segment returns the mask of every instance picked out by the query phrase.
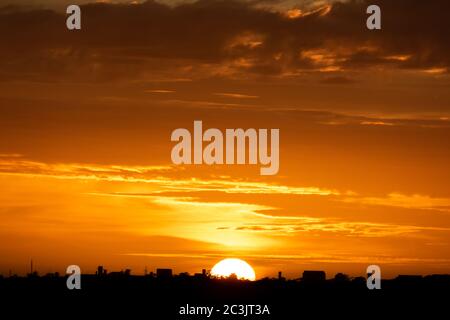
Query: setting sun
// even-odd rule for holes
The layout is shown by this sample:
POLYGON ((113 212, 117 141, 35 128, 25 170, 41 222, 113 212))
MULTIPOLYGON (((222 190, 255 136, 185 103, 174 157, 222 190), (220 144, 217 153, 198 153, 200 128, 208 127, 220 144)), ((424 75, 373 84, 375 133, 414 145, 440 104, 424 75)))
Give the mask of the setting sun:
POLYGON ((213 267, 211 271, 211 275, 219 277, 228 277, 234 273, 238 279, 255 280, 255 273, 252 267, 246 262, 240 259, 234 258, 229 258, 223 260, 219 262, 213 267))

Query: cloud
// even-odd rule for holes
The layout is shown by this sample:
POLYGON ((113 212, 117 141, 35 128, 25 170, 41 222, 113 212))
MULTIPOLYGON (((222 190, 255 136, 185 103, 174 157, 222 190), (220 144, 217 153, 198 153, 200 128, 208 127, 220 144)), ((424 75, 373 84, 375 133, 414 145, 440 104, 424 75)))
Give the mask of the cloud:
POLYGON ((2 153, 4 154, 0 154, 0 158, 20 158, 24 156, 22 154, 14 153, 2 153))
MULTIPOLYGON (((266 233, 274 235, 283 236, 304 233, 322 234, 331 233, 352 237, 368 237, 373 238, 402 236, 421 233, 425 231, 450 231, 450 228, 429 227, 409 225, 403 225, 384 223, 354 222, 340 222, 325 218, 323 219, 318 219, 314 222, 269 224, 265 224, 247 225, 235 227, 234 230, 266 233)), ((310 221, 307 216, 305 220, 310 221)))
POLYGON ((318 234, 331 233, 354 237, 390 237, 421 233, 425 231, 450 231, 450 228, 446 228, 385 223, 378 223, 362 221, 343 221, 339 219, 326 217, 322 218, 303 216, 281 216, 264 214, 259 211, 251 213, 257 217, 262 218, 257 222, 244 224, 228 228, 233 230, 271 234, 272 235, 285 236, 303 233, 309 233, 318 234))
POLYGON ((349 197, 342 200, 342 201, 350 203, 358 203, 370 205, 376 205, 398 207, 412 209, 423 209, 436 210, 450 212, 450 198, 434 198, 427 195, 414 194, 412 195, 407 195, 399 193, 391 193, 384 197, 360 197, 362 198, 349 197))
MULTIPOLYGON (((404 236, 418 234, 428 231, 450 231, 450 228, 386 223, 378 223, 363 221, 344 221, 340 219, 324 217, 322 218, 306 216, 290 216, 267 214, 267 212, 276 208, 263 205, 229 202, 205 202, 193 197, 151 196, 147 195, 146 198, 153 203, 170 207, 184 212, 185 215, 192 213, 191 219, 201 216, 204 222, 208 211, 221 212, 213 220, 216 225, 216 230, 229 230, 263 234, 282 237, 305 233, 316 234, 335 234, 347 237, 356 237, 375 238, 404 236), (232 225, 225 226, 216 224, 225 221, 232 225)), ((141 197, 140 195, 128 194, 104 194, 110 196, 141 197)))
POLYGON ((145 196, 165 192, 218 192, 230 194, 280 194, 303 195, 334 196, 339 195, 340 191, 317 187, 307 187, 289 186, 256 181, 248 181, 226 177, 205 179, 191 178, 174 178, 174 173, 182 171, 184 167, 174 166, 134 166, 67 163, 60 163, 52 164, 22 159, 0 159, 0 174, 50 177, 60 179, 72 179, 92 181, 100 181, 134 183, 143 183, 152 188, 150 193, 146 194, 140 193, 130 194, 132 193, 115 194, 126 196, 145 196))
MULTIPOLYGON (((387 116, 380 114, 374 114, 370 112, 366 115, 363 113, 359 114, 326 112, 318 112, 310 111, 309 117, 321 124, 328 125, 360 125, 366 127, 374 127, 385 128, 401 126, 405 128, 410 127, 435 129, 442 128, 450 128, 450 122, 444 117, 440 118, 435 115, 411 115, 409 116, 404 114, 387 116)), ((305 112, 305 116, 307 112, 306 110, 291 110, 291 112, 305 112)))
POLYGON ((365 26, 366 8, 371 2, 367 0, 337 2, 314 8, 285 10, 280 7, 263 5, 262 1, 200 0, 173 6, 153 1, 135 4, 95 3, 82 5, 83 26, 80 32, 69 32, 65 27, 65 14, 47 9, 15 9, 11 7, 0 9, 0 36, 5 44, 0 52, 0 79, 64 79, 107 80, 126 77, 164 78, 174 74, 182 78, 217 76, 234 77, 245 75, 291 75, 303 72, 339 72, 364 68, 375 71, 385 68, 420 70, 433 73, 447 73, 450 65, 450 47, 447 36, 450 32, 447 15, 450 10, 450 4, 447 0, 419 1, 412 3, 406 0, 391 1, 381 0, 376 3, 382 8, 382 31, 370 33, 365 26))
POLYGON ((390 122, 380 121, 362 121, 361 124, 362 125, 380 126, 393 126, 394 124, 390 122))
MULTIPOLYGON (((291 263, 289 264, 300 262, 315 263, 334 263, 338 264, 349 263, 355 263, 368 264, 372 263, 389 264, 407 264, 428 263, 441 264, 445 265, 449 263, 450 259, 444 258, 435 258, 401 257, 386 255, 371 256, 353 255, 352 256, 341 254, 331 255, 333 254, 274 254, 254 253, 241 252, 233 254, 238 258, 249 259, 253 261, 261 261, 265 263, 282 262, 291 263)), ((212 252, 190 253, 159 253, 142 252, 138 253, 128 253, 123 255, 159 258, 183 258, 196 259, 225 258, 230 256, 230 252, 212 252)))
POLYGON ((250 95, 235 93, 214 93, 214 95, 221 96, 229 98, 246 99, 252 99, 259 98, 259 96, 254 95, 250 95))
POLYGON ((0 159, 0 173, 7 174, 14 174, 51 176, 65 178, 94 179, 105 180, 117 178, 121 177, 125 179, 128 176, 132 176, 136 177, 157 172, 164 172, 176 169, 172 166, 132 166, 110 165, 83 164, 77 163, 47 163, 22 159, 16 159, 10 157, 10 159, 0 159))

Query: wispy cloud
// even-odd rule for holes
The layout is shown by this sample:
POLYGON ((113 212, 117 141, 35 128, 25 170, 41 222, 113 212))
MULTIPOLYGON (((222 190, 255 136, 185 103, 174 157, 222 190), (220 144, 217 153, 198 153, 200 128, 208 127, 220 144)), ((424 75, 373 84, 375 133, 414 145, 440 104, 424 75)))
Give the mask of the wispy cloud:
POLYGON ((292 235, 302 233, 307 233, 322 234, 331 233, 351 237, 366 237, 373 238, 403 236, 410 234, 417 234, 426 231, 442 231, 449 232, 450 228, 427 227, 419 226, 377 223, 363 222, 349 222, 337 221, 333 219, 322 218, 315 221, 310 221, 311 217, 305 217, 304 221, 296 222, 293 218, 291 223, 265 224, 255 224, 243 225, 232 228, 232 230, 264 233, 281 236, 282 235, 292 235))
POLYGON ((20 158, 24 156, 22 154, 14 153, 2 153, 1 155, 0 153, 0 158, 20 158))
POLYGON ((411 195, 407 195, 399 193, 391 193, 384 197, 347 197, 341 200, 350 203, 358 203, 370 205, 390 206, 397 207, 417 209, 430 209, 450 212, 450 198, 434 198, 430 196, 426 195, 415 194, 411 195))
MULTIPOLYGON (((192 197, 148 196, 147 197, 151 202, 180 209, 186 213, 192 210, 197 214, 216 209, 217 212, 227 212, 231 225, 215 227, 218 230, 225 230, 251 232, 262 233, 279 236, 286 236, 303 233, 321 234, 330 233, 353 237, 369 237, 373 238, 403 236, 411 234, 417 234, 426 231, 442 231, 449 232, 450 228, 410 225, 406 224, 376 223, 364 221, 345 221, 335 218, 286 215, 277 215, 264 213, 277 208, 262 205, 230 202, 205 202, 192 197)), ((117 195, 120 196, 127 196, 134 197, 134 195, 117 195)))
MULTIPOLYGON (((369 264, 373 263, 392 264, 412 264, 423 263, 448 264, 450 259, 444 258, 422 258, 407 256, 399 257, 388 255, 367 256, 338 254, 334 255, 328 254, 270 254, 242 252, 234 252, 233 255, 239 258, 250 259, 254 261, 274 262, 275 261, 292 263, 301 262, 305 262, 310 263, 314 262, 319 263, 335 263, 339 264, 346 263, 354 263, 369 264)), ((160 253, 142 252, 140 253, 137 252, 133 253, 125 253, 122 255, 131 256, 139 256, 159 258, 181 258, 204 259, 209 259, 214 258, 219 259, 231 256, 229 252, 213 252, 191 253, 160 253)))
POLYGON ((177 92, 174 90, 158 89, 153 89, 151 90, 146 90, 143 92, 150 93, 159 93, 163 94, 168 93, 173 93, 177 92))
POLYGON ((362 120, 361 125, 365 125, 380 126, 394 126, 394 123, 390 122, 380 121, 363 121, 362 120))
POLYGON ((226 97, 230 98, 245 99, 255 99, 260 97, 256 95, 251 95, 236 93, 214 93, 214 95, 226 97))
MULTIPOLYGON (((220 178, 203 179, 195 178, 175 178, 171 174, 178 171, 183 170, 182 167, 172 166, 134 166, 67 163, 51 164, 42 162, 17 159, 0 159, 0 174, 8 174, 51 177, 61 179, 72 179, 119 182, 136 183, 144 183, 155 188, 150 190, 150 194, 165 192, 201 192, 210 191, 232 194, 281 194, 304 195, 335 196, 340 194, 340 191, 317 187, 305 187, 291 186, 255 181, 245 181, 228 177, 220 178)), ((145 197, 145 193, 135 194, 135 196, 140 195, 145 197)))
POLYGON ((91 178, 96 179, 109 179, 109 177, 119 177, 134 176, 148 174, 156 172, 165 172, 176 168, 172 166, 134 166, 112 165, 85 164, 79 163, 48 163, 23 159, 0 159, 0 173, 21 174, 27 174, 44 175, 65 178, 74 178, 87 179, 91 178))

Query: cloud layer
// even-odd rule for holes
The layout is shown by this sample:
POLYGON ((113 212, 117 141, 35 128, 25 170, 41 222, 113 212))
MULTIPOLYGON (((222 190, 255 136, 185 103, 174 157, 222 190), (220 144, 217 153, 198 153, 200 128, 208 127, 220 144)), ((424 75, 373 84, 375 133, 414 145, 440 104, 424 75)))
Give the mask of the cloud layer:
POLYGON ((65 14, 47 9, 30 10, 8 5, 0 10, 0 35, 3 45, 0 52, 1 77, 26 79, 67 77, 93 79, 110 79, 116 77, 150 77, 169 73, 186 74, 202 77, 209 76, 265 75, 288 76, 306 72, 332 72, 366 69, 395 68, 419 70, 437 73, 446 73, 450 64, 450 46, 447 38, 450 31, 446 13, 450 11, 450 2, 443 0, 412 2, 406 0, 392 1, 381 0, 376 3, 382 8, 382 31, 369 32, 365 25, 366 14, 365 10, 370 1, 356 1, 336 2, 323 6, 286 10, 272 6, 268 8, 258 1, 254 2, 230 0, 200 0, 175 6, 149 1, 139 4, 123 4, 95 3, 82 5, 83 23, 81 32, 69 32, 65 27, 65 14))

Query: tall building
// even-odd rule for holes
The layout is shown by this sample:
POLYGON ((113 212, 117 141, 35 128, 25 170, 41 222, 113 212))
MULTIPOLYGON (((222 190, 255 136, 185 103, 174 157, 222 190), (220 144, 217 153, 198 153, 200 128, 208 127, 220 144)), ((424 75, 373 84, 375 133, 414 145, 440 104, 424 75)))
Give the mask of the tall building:
POLYGON ((302 281, 305 282, 322 282, 326 280, 326 273, 323 271, 319 271, 305 270, 303 273, 302 277, 302 281))
POLYGON ((166 269, 158 268, 156 271, 157 278, 164 279, 173 277, 172 276, 172 269, 166 269))

